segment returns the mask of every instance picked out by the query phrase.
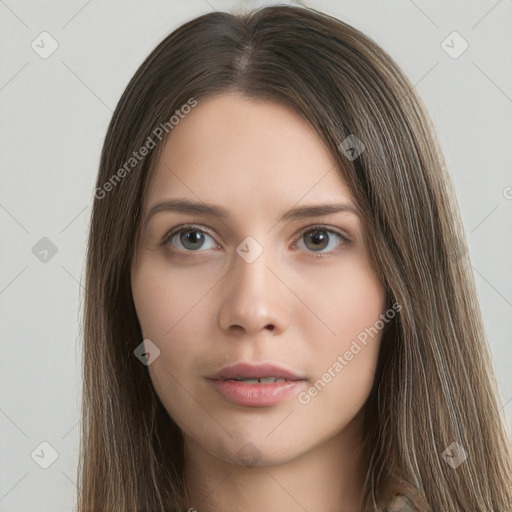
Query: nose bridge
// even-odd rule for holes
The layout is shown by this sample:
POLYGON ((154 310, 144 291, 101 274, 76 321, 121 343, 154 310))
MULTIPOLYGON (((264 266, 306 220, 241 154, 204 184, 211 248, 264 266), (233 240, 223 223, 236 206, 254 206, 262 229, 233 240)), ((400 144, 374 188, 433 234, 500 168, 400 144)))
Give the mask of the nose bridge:
MULTIPOLYGON (((233 264, 233 274, 235 294, 256 301, 266 301, 270 298, 265 295, 275 294, 274 285, 271 281, 273 276, 268 267, 272 268, 274 259, 272 249, 266 238, 267 243, 261 242, 252 236, 247 236, 236 248, 236 255, 233 264)), ((261 236, 257 237, 261 240, 261 236)))
POLYGON ((272 259, 271 249, 266 243, 266 247, 251 236, 245 239, 237 246, 235 259, 233 265, 233 270, 235 278, 241 288, 245 287, 248 291, 257 292, 259 288, 263 288, 268 280, 268 275, 270 272, 267 266, 271 266, 270 260, 272 259))
POLYGON ((230 281, 222 301, 219 321, 223 329, 230 329, 233 325, 243 329, 248 333, 255 333, 268 327, 274 331, 285 329, 288 323, 289 313, 282 295, 283 289, 271 268, 275 267, 274 262, 278 260, 273 253, 273 248, 260 242, 254 237, 248 236, 237 246, 232 268, 228 278, 230 281))

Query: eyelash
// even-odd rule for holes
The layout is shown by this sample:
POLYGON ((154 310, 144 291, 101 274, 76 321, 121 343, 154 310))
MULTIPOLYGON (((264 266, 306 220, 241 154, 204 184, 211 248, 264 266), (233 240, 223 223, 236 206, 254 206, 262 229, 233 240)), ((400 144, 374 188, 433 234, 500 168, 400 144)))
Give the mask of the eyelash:
MULTIPOLYGON (((214 235, 209 231, 198 225, 192 224, 184 224, 170 230, 163 238, 161 244, 162 246, 166 245, 172 253, 193 254, 201 255, 206 250, 198 251, 184 250, 175 248, 170 244, 170 240, 176 235, 178 235, 184 232, 197 231, 210 236, 215 240, 214 235)), ((312 251, 305 251, 310 253, 317 258, 327 257, 333 254, 337 254, 343 247, 352 241, 342 233, 327 226, 318 224, 316 225, 308 226, 307 228, 302 230, 299 236, 299 240, 307 233, 311 231, 323 231, 338 236, 341 240, 340 245, 335 249, 325 253, 312 251)), ((297 243, 294 243, 293 247, 295 248, 297 243)))

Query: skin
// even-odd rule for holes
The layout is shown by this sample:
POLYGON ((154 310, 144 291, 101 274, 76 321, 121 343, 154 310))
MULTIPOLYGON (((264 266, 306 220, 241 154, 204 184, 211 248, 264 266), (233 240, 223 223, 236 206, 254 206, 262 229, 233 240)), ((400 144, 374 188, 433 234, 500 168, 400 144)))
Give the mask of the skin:
POLYGON ((363 237, 365 228, 357 215, 347 212, 277 222, 282 213, 294 207, 329 202, 355 203, 331 154, 307 122, 294 111, 277 103, 250 100, 234 93, 224 93, 199 103, 172 131, 163 148, 143 206, 143 219, 131 275, 134 302, 144 338, 152 341, 162 352, 148 367, 153 386, 168 413, 184 432, 186 460, 185 479, 191 506, 199 512, 217 512, 229 510, 291 512, 352 512, 359 510, 365 469, 361 456, 360 412, 371 390, 382 332, 375 334, 349 362, 305 405, 295 395, 272 407, 246 407, 229 402, 205 379, 227 365, 242 361, 273 361, 309 379, 304 388, 309 389, 349 348, 360 333, 376 323, 386 310, 384 287, 375 270, 363 237), (156 203, 177 197, 224 206, 230 213, 229 218, 164 210, 148 217, 148 213, 156 203), (264 250, 251 264, 239 255, 235 248, 250 235, 264 250), (165 239, 170 230, 186 223, 198 224, 204 237, 195 242, 183 234, 165 239), (316 245, 305 236, 315 223, 347 236, 349 243, 328 230, 328 239, 316 245), (244 448, 256 457, 252 465, 245 464, 238 451, 244 448))

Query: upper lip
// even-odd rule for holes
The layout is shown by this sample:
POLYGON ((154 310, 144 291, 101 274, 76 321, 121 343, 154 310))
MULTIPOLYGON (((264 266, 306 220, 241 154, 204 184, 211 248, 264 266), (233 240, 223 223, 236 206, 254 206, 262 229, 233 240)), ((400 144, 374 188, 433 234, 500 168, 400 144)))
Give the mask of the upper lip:
POLYGON ((208 378, 215 380, 225 380, 237 378, 256 378, 273 377, 280 378, 292 381, 298 381, 306 379, 290 370, 272 363, 254 363, 242 362, 233 365, 227 366, 222 369, 214 375, 208 378))

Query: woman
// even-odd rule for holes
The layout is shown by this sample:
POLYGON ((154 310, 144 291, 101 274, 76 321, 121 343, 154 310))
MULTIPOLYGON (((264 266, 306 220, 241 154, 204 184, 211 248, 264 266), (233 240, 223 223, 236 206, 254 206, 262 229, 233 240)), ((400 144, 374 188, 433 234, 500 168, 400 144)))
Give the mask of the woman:
POLYGON ((343 22, 311 9, 276 5, 245 14, 211 13, 187 22, 162 41, 136 72, 117 106, 105 140, 97 183, 88 250, 85 309, 83 414, 78 510, 244 511, 512 511, 510 443, 500 417, 496 385, 455 197, 434 129, 425 108, 394 61, 368 37, 343 22))

